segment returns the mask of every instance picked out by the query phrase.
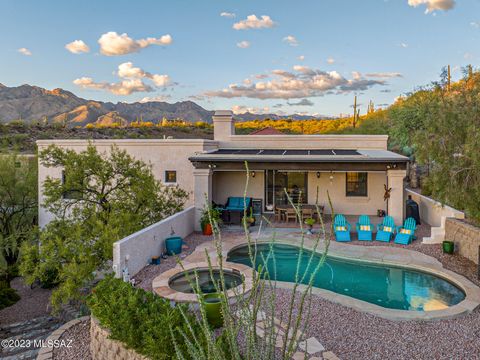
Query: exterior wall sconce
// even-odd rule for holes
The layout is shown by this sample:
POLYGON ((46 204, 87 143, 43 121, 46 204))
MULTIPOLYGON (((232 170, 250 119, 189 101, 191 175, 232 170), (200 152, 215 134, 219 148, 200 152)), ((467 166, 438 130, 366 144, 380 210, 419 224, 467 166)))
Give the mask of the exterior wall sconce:
POLYGON ((321 175, 322 174, 318 171, 317 170, 316 175, 317 179, 319 179, 321 175))
POLYGON ((329 178, 330 182, 331 183, 332 183, 334 178, 333 174, 333 170, 332 172, 331 170, 329 178))
POLYGON ((212 169, 216 168, 218 166, 215 164, 209 164, 208 167, 212 169))
POLYGON ((255 171, 251 171, 251 174, 252 178, 255 178, 256 172, 255 171))

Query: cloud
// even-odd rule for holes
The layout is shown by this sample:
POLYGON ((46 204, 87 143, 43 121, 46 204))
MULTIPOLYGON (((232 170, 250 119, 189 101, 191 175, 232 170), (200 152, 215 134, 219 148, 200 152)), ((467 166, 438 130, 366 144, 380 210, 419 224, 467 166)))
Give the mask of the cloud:
POLYGON ((103 55, 110 56, 118 56, 140 51, 142 49, 152 45, 159 45, 164 46, 172 44, 172 38, 169 34, 161 36, 160 38, 149 37, 144 39, 135 40, 129 37, 128 34, 124 33, 120 35, 115 32, 109 32, 104 34, 99 38, 98 42, 100 46, 100 51, 103 55))
POLYGON ((242 41, 240 42, 236 43, 237 47, 242 48, 246 48, 250 47, 251 43, 248 41, 242 41))
POLYGON ((408 46, 408 44, 407 43, 403 43, 403 42, 398 45, 403 48, 407 48, 408 46))
POLYGON ((230 109, 232 110, 234 114, 243 114, 248 112, 254 114, 264 114, 269 112, 270 110, 269 106, 263 107, 248 107, 241 105, 235 105, 230 109))
POLYGON ((293 106, 313 106, 314 104, 313 102, 307 99, 301 99, 299 102, 295 103, 288 103, 288 105, 293 106))
POLYGON ((304 61, 305 60, 305 56, 303 55, 301 55, 296 58, 300 61, 304 61))
POLYGON ((271 28, 277 24, 269 17, 271 16, 263 15, 259 19, 256 15, 252 14, 252 15, 247 16, 247 18, 238 22, 233 25, 233 29, 238 30, 256 29, 267 28, 271 28))
POLYGON ((218 90, 205 92, 203 95, 209 97, 232 98, 241 98, 239 97, 262 99, 298 99, 323 96, 327 94, 338 94, 352 92, 364 91, 375 85, 386 85, 385 79, 372 79, 366 78, 356 71, 352 78, 348 79, 340 74, 336 71, 326 71, 315 69, 305 66, 295 65, 292 72, 279 69, 271 71, 272 76, 272 80, 258 79, 248 84, 231 84, 226 88, 218 90))
POLYGON ((22 54, 26 56, 31 56, 32 54, 30 50, 26 48, 19 48, 17 51, 22 54))
POLYGON ((161 96, 147 97, 143 97, 141 100, 137 101, 141 103, 156 102, 164 102, 171 98, 171 96, 169 95, 159 95, 161 96))
POLYGON ((65 48, 69 51, 74 54, 88 53, 90 50, 90 49, 86 43, 84 41, 80 40, 74 40, 74 41, 65 45, 65 48))
POLYGON ((377 72, 373 73, 368 73, 364 75, 368 77, 379 78, 389 78, 402 77, 404 76, 400 73, 396 72, 377 72))
POLYGON ((456 0, 408 0, 408 5, 413 7, 417 7, 423 5, 427 6, 426 7, 426 13, 430 13, 436 10, 440 10, 447 11, 453 9, 456 4, 456 0))
POLYGON ((236 14, 235 13, 225 12, 221 12, 220 15, 221 17, 234 18, 236 17, 236 14))
POLYGON ((380 92, 385 93, 391 93, 392 90, 390 89, 383 89, 381 90, 380 91, 380 92))
POLYGON ((73 83, 85 89, 92 89, 108 91, 116 95, 130 95, 137 92, 151 92, 155 90, 155 88, 167 86, 170 82, 169 76, 149 73, 140 68, 136 67, 130 62, 119 64, 117 73, 118 77, 122 79, 118 82, 111 83, 105 82, 95 82, 91 77, 82 77, 74 80, 73 83), (152 82, 154 86, 145 83, 144 80, 148 80, 152 82))
POLYGON ((468 52, 466 52, 463 57, 465 58, 463 59, 470 60, 474 58, 474 55, 472 53, 468 52))
POLYGON ((470 22, 470 25, 475 28, 480 28, 480 23, 475 21, 471 21, 473 22, 470 22))
POLYGON ((328 59, 326 60, 329 65, 330 63, 330 65, 335 63, 335 59, 331 57, 328 57, 330 58, 326 58, 328 59))
POLYGON ((285 37, 284 36, 283 41, 287 43, 291 46, 298 46, 299 44, 297 39, 292 35, 289 35, 285 37))

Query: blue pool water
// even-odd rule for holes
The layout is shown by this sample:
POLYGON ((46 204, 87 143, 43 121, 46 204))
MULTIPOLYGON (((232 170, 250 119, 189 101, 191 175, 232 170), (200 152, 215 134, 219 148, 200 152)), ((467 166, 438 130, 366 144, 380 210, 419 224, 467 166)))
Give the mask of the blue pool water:
MULTIPOLYGON (((425 311, 440 310, 456 304, 465 298, 463 291, 448 281, 431 274, 405 268, 347 260, 339 258, 327 257, 326 261, 316 275, 313 286, 355 298, 387 308, 408 310, 425 311)), ((281 281, 290 282, 295 282, 295 275, 299 253, 299 248, 294 246, 279 244, 273 245, 271 254, 269 244, 257 244, 256 270, 261 265, 265 265, 261 255, 266 259, 270 256, 265 263, 271 278, 281 281)), ((303 251, 300 267, 300 275, 308 271, 303 283, 308 283, 311 274, 320 260, 321 256, 315 253, 308 270, 307 266, 311 253, 311 251, 303 251)), ((252 266, 248 253, 248 247, 246 245, 232 250, 228 255, 228 261, 252 266)))

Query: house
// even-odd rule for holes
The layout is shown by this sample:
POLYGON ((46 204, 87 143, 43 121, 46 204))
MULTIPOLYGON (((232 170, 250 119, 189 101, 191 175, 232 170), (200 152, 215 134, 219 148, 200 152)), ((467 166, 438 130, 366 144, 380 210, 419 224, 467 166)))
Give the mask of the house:
MULTIPOLYGON (((113 143, 136 158, 151 164, 155 176, 167 185, 178 185, 191 194, 187 205, 195 205, 195 227, 200 230, 199 219, 206 202, 225 204, 229 196, 244 196, 246 176, 245 162, 250 172, 247 195, 257 200, 264 212, 272 211, 274 206, 286 204, 287 198, 285 192, 300 194, 300 202, 312 204, 318 203, 325 206, 325 212, 329 212, 327 191, 331 199, 335 212, 352 215, 376 215, 378 210, 383 210, 394 217, 396 223, 401 224, 404 216, 404 180, 408 158, 387 150, 388 135, 236 135, 232 111, 216 111, 213 117, 214 139, 148 139, 94 140, 93 144, 101 151, 108 152, 113 143)), ((38 140, 39 151, 51 144, 80 151, 87 147, 89 140, 38 140)), ((49 176, 62 177, 62 169, 46 168, 39 163, 39 197, 42 204, 42 182, 49 176)), ((51 215, 41 206, 39 210, 39 222, 42 227, 51 220, 51 215)))

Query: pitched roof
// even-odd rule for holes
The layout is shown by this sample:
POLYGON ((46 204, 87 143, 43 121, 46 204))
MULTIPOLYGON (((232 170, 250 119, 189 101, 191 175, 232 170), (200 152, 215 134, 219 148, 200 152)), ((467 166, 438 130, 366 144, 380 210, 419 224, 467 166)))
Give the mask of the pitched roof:
POLYGON ((265 127, 265 128, 253 131, 248 135, 284 135, 284 133, 277 129, 273 127, 265 127))

